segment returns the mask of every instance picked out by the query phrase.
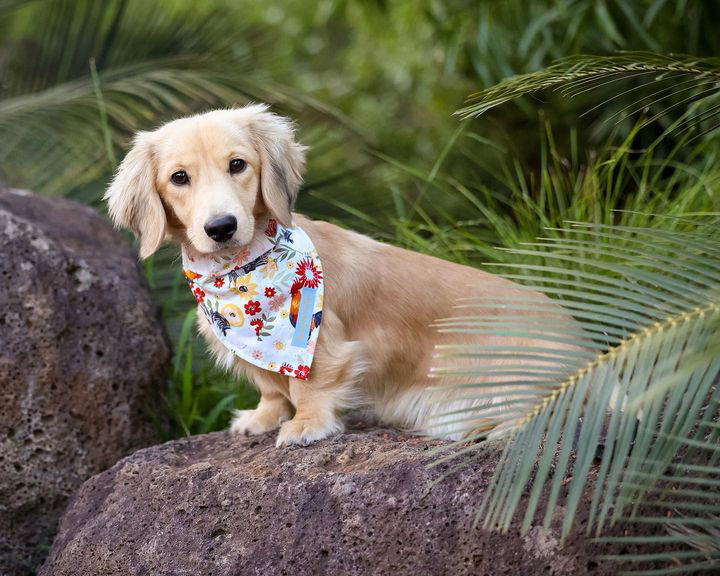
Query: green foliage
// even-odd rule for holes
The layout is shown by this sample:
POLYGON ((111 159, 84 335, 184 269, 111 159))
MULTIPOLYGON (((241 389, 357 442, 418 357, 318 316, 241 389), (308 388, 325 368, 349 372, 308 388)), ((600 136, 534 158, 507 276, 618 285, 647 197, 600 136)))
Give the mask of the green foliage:
POLYGON ((21 38, 6 41, 4 52, 7 58, 0 102, 0 131, 7 136, 0 143, 0 172, 13 183, 51 194, 69 194, 86 184, 108 177, 132 133, 172 114, 187 113, 199 105, 218 104, 239 98, 244 87, 250 88, 251 81, 227 70, 250 69, 246 54, 235 56, 227 39, 228 25, 214 19, 200 18, 194 26, 177 26, 178 22, 190 18, 191 6, 177 6, 174 19, 154 3, 133 3, 130 11, 125 1, 98 2, 61 0, 57 2, 34 2, 10 12, 6 18, 26 33, 21 38), (141 41, 152 35, 153 43, 141 41))
POLYGON ((577 56, 566 58, 542 70, 510 78, 469 97, 467 106, 457 112, 461 117, 477 117, 500 105, 522 96, 546 90, 558 90, 563 97, 573 97, 590 93, 600 102, 585 113, 601 109, 605 111, 605 121, 644 114, 643 126, 651 125, 679 108, 685 113, 673 128, 686 132, 698 126, 710 125, 702 131, 701 136, 714 131, 718 126, 715 117, 719 108, 717 102, 717 83, 720 78, 720 60, 716 58, 673 57, 648 53, 628 53, 611 57, 577 56), (621 106, 618 111, 611 113, 614 103, 619 101, 621 106), (625 86, 630 81, 634 84, 630 89, 625 86), (606 91, 613 96, 602 98, 606 91))
MULTIPOLYGON (((561 299, 577 318, 585 347, 558 358, 527 351, 540 365, 560 371, 565 384, 555 393, 544 385, 489 413, 492 419, 520 410, 528 422, 517 429, 481 514, 488 526, 506 527, 525 487, 531 500, 522 520, 546 515, 561 496, 576 507, 596 445, 605 442, 593 506, 595 529, 620 521, 660 523, 668 534, 651 542, 688 548, 620 558, 636 562, 668 559, 711 570, 718 557, 717 494, 717 393, 710 383, 714 361, 719 247, 715 227, 702 218, 719 211, 720 152, 716 131, 720 4, 689 0, 411 0, 404 2, 273 0, 258 2, 172 0, 160 3, 137 0, 0 0, 0 177, 12 185, 74 198, 100 208, 102 192, 134 132, 190 112, 262 99, 298 119, 302 142, 310 145, 309 168, 298 210, 371 234, 382 240, 466 264, 506 264, 509 276, 561 299), (607 424, 601 421, 615 377, 628 397, 613 407, 607 424), (449 115, 471 90, 478 90, 461 113, 470 117, 459 124, 449 115), (545 486, 552 495, 548 510, 535 511, 533 502, 545 486), (573 470, 567 494, 557 483, 573 470), (570 443, 577 429, 583 453, 570 443), (698 55, 663 57, 646 51, 698 55), (581 428, 574 415, 587 414, 581 428), (636 508, 641 501, 656 512, 636 508)), ((169 437, 225 428, 231 409, 252 407, 254 392, 214 366, 192 328, 196 304, 182 281, 177 253, 167 247, 145 263, 145 271, 176 350, 164 394, 171 425, 169 437)), ((484 331, 520 328, 468 315, 445 321, 442 329, 484 331)), ((452 362, 454 353, 482 355, 482 350, 445 351, 452 362)), ((643 543, 630 532, 623 542, 643 543)), ((565 340, 576 343, 578 334, 567 332, 565 340)))
MULTIPOLYGON (((699 486, 715 486, 720 475, 717 444, 720 392, 715 385, 720 371, 720 240, 716 218, 695 221, 673 221, 678 230, 669 231, 662 221, 654 228, 576 224, 561 229, 561 237, 542 238, 525 248, 509 251, 518 258, 507 276, 558 300, 575 321, 553 315, 551 302, 503 299, 467 301, 463 308, 498 308, 497 313, 460 316, 438 322, 440 330, 477 334, 511 333, 515 338, 532 339, 532 346, 446 346, 439 352, 448 359, 445 373, 456 374, 453 358, 476 360, 462 375, 472 375, 473 382, 459 385, 475 402, 442 415, 477 438, 488 436, 488 431, 472 432, 494 424, 513 431, 478 515, 485 527, 508 530, 517 512, 522 513, 522 530, 527 530, 539 516, 547 527, 564 492, 563 536, 568 534, 591 473, 595 481, 588 527, 600 534, 606 525, 624 519, 672 528, 672 543, 704 540, 694 528, 717 533, 720 523, 711 504, 717 504, 717 493, 705 495, 706 505, 693 505, 699 486), (500 372, 487 361, 490 355, 508 357, 500 372), (488 403, 483 391, 497 388, 502 402, 488 403), (545 511, 538 509, 539 497, 546 489, 550 495, 545 511), (591 466, 602 446, 599 470, 591 466)), ((671 558, 703 559, 703 567, 720 567, 720 551, 716 548, 671 558)), ((620 558, 640 562, 662 559, 651 552, 641 558, 620 558)))
POLYGON ((231 409, 241 409, 253 406, 257 403, 258 395, 249 385, 239 386, 236 378, 227 372, 221 370, 203 360, 202 356, 193 353, 193 348, 202 345, 192 332, 196 318, 196 308, 192 307, 187 313, 182 325, 167 385, 165 398, 171 418, 170 438, 185 435, 201 434, 216 430, 227 428, 231 409))
MULTIPOLYGON (((653 220, 653 214, 672 215, 718 211, 720 204, 714 190, 720 175, 720 158, 714 141, 686 145, 689 135, 677 140, 672 148, 660 145, 669 141, 673 129, 645 148, 638 148, 637 140, 644 123, 641 118, 627 137, 614 146, 610 144, 584 158, 575 149, 568 158, 558 149, 556 135, 548 122, 541 119, 537 130, 540 134, 541 148, 537 166, 525 167, 504 149, 468 127, 454 143, 472 168, 475 178, 468 182, 459 181, 450 170, 444 168, 424 174, 393 159, 394 165, 411 175, 417 183, 417 193, 394 193, 396 210, 389 231, 380 220, 367 222, 377 236, 413 249, 462 262, 479 264, 483 260, 504 261, 508 254, 502 249, 533 241, 539 235, 562 236, 557 229, 567 220, 638 226, 646 225, 653 220), (440 195, 453 207, 452 211, 439 210, 431 201, 440 195), (666 154, 659 153, 659 148, 670 149, 666 154), (464 218, 457 220, 455 213, 462 213, 464 218)), ((667 220, 665 224, 674 229, 677 221, 667 220)), ((618 142, 613 134, 609 142, 618 142)))
MULTIPOLYGON (((510 438, 477 516, 486 528, 508 530, 520 512, 522 530, 528 530, 539 518, 548 527, 560 500, 564 504, 563 537, 569 533, 592 474, 595 482, 587 528, 601 534, 604 528, 622 520, 630 525, 653 524, 667 531, 666 536, 600 538, 606 541, 672 546, 670 550, 608 556, 604 559, 631 562, 637 574, 667 574, 717 570, 720 566, 720 525, 717 494, 704 494, 698 487, 715 487, 719 473, 716 444, 720 403, 716 382, 720 371, 720 250, 716 211, 711 210, 717 167, 702 160, 717 155, 717 142, 707 136, 715 126, 690 139, 697 125, 713 117, 717 107, 712 104, 697 112, 703 100, 716 98, 718 61, 633 54, 607 58, 579 56, 541 71, 510 79, 475 95, 461 114, 475 116, 524 94, 559 86, 568 93, 593 92, 608 84, 651 73, 651 80, 619 94, 648 114, 639 119, 622 146, 592 170, 589 179, 576 180, 572 200, 584 205, 582 191, 588 183, 595 193, 599 175, 601 207, 560 227, 547 221, 567 210, 567 205, 541 193, 543 210, 527 212, 549 225, 541 238, 509 251, 506 276, 557 300, 574 319, 557 314, 549 301, 505 298, 477 299, 458 305, 469 314, 438 321, 440 331, 489 335, 509 333, 531 344, 506 346, 444 346, 438 353, 447 358, 447 366, 437 373, 464 378, 457 384, 467 401, 464 407, 451 406, 440 418, 476 441, 510 429, 510 438), (693 103, 637 155, 630 152, 638 133, 671 109, 693 103), (655 91, 643 105, 642 89, 666 81, 672 88, 655 91), (666 569, 643 569, 644 563, 670 562, 666 569), (538 509, 542 492, 550 493, 545 510, 538 509), (493 313, 472 314, 472 308, 493 309, 493 313), (500 369, 492 362, 499 357, 507 358, 500 369), (667 95, 670 102, 653 109, 667 95), (690 179, 675 180, 685 170, 690 179), (620 204, 629 191, 630 203, 620 204), (599 453, 599 469, 592 466, 599 453), (692 219, 693 212, 706 216, 692 219)), ((557 190, 558 164, 543 170, 540 190, 557 190)))

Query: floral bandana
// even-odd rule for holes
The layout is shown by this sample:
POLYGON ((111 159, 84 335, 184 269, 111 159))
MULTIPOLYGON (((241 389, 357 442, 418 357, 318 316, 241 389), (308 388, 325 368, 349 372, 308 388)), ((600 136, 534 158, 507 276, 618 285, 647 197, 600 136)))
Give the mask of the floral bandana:
POLYGON ((190 257, 183 248, 183 262, 184 274, 200 308, 217 336, 229 350, 242 359, 261 368, 305 380, 309 375, 321 321, 324 289, 321 263, 313 244, 307 234, 299 227, 285 228, 271 218, 263 235, 259 235, 248 245, 232 256, 218 256, 202 255, 190 257))

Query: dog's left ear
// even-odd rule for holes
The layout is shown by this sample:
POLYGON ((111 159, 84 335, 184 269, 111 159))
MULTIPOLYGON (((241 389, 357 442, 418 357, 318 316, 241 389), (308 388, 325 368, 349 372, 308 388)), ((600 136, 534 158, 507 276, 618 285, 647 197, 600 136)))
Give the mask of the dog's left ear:
POLYGON ((294 126, 290 120, 267 111, 267 106, 261 105, 244 107, 241 111, 245 116, 261 162, 261 192, 263 200, 270 213, 275 217, 280 224, 288 227, 291 223, 291 214, 302 180, 305 164, 305 147, 296 142, 294 126))

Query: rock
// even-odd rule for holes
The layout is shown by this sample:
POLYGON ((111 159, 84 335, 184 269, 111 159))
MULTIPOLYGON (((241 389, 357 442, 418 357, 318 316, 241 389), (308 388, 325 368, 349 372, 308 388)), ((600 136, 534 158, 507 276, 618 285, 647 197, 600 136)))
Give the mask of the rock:
POLYGON ((575 536, 570 544, 560 546, 558 534, 534 527, 527 535, 484 533, 472 527, 475 513, 501 452, 497 444, 488 446, 471 466, 434 485, 435 481, 448 470, 447 465, 429 468, 434 443, 388 430, 355 426, 343 435, 303 448, 274 448, 274 433, 245 439, 217 433, 180 440, 138 451, 85 483, 68 508, 41 576, 142 575, 274 576, 279 575, 389 575, 394 576, 584 574, 615 574, 614 566, 597 566, 588 540, 575 536))
POLYGON ((33 574, 47 553, 59 517, 70 495, 90 476, 113 465, 122 456, 157 439, 147 416, 147 406, 154 401, 170 352, 161 324, 131 247, 92 209, 67 200, 46 198, 8 189, 0 191, 0 408, 0 575, 33 574))

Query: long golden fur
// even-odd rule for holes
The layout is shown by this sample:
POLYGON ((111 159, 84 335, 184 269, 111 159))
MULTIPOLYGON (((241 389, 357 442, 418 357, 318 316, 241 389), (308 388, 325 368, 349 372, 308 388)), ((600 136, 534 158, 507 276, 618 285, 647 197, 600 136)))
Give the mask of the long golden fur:
MULTIPOLYGON (((265 105, 253 105, 242 108, 216 111, 171 122, 154 131, 139 133, 106 194, 110 215, 117 225, 130 228, 139 239, 141 258, 149 257, 167 239, 183 244, 187 250, 206 254, 236 250, 265 229, 269 216, 288 226, 292 220, 309 234, 322 260, 325 280, 323 319, 310 378, 304 381, 257 368, 231 354, 214 335, 205 320, 197 323, 217 362, 252 380, 262 396, 256 409, 235 412, 231 427, 233 433, 258 434, 280 427, 276 445, 307 444, 341 431, 338 411, 345 407, 370 406, 384 422, 408 429, 457 437, 457 425, 432 418, 440 404, 427 402, 430 386, 442 385, 442 378, 430 379, 435 345, 459 343, 508 344, 510 337, 442 334, 428 327, 436 319, 453 315, 456 299, 471 295, 539 299, 543 296, 524 290, 509 281, 482 271, 391 246, 322 221, 315 221, 291 212, 301 183, 304 166, 304 148, 295 141, 293 126, 288 120, 268 112, 265 105), (233 239, 219 245, 204 232, 204 223, 220 214, 232 214, 239 222, 233 239), (230 174, 227 163, 234 157, 245 160, 247 167, 241 174, 230 174), (181 169, 190 176, 190 185, 179 187, 171 182, 171 175, 181 169)), ((443 408, 468 406, 458 392, 446 391, 443 408)), ((491 308, 474 312, 493 313, 491 308)), ((502 401, 498 396, 487 403, 502 401)))

